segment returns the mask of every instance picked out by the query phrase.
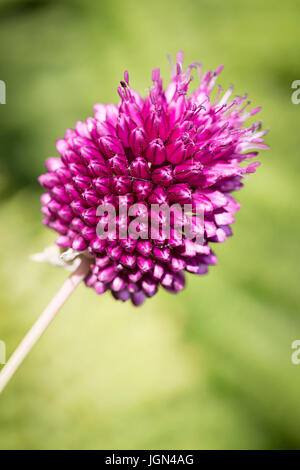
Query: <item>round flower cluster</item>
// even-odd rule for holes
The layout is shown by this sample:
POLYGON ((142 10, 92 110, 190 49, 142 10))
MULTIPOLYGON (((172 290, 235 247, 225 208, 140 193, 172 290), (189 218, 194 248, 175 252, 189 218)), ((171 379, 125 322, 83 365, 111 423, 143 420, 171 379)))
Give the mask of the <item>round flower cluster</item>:
MULTIPOLYGON (((90 272, 85 281, 87 286, 92 286, 98 295, 110 290, 114 297, 123 301, 131 299, 135 306, 156 293, 160 284, 170 292, 176 293, 185 287, 185 271, 196 274, 206 274, 209 265, 215 265, 217 261, 209 242, 224 242, 231 233, 230 225, 234 222, 233 214, 241 207, 231 196, 232 192, 241 188, 243 175, 256 171, 258 161, 241 167, 240 163, 256 156, 257 150, 266 148, 262 138, 266 132, 260 130, 260 122, 244 128, 244 122, 258 112, 259 107, 246 112, 247 96, 231 99, 232 87, 223 94, 220 86, 213 101, 210 96, 222 67, 213 72, 201 73, 201 65, 196 62, 183 71, 183 54, 179 52, 175 67, 171 62, 172 78, 168 87, 164 90, 159 69, 154 69, 149 94, 144 99, 129 86, 128 71, 118 89, 120 100, 118 105, 95 104, 93 117, 87 118, 86 122, 77 122, 74 130, 68 129, 63 139, 57 141, 58 158, 46 159, 47 173, 39 176, 39 183, 48 191, 41 196, 43 223, 60 234, 55 242, 64 251, 70 250, 90 258, 90 272), (97 235, 97 226, 105 216, 98 216, 97 208, 102 204, 110 204, 117 208, 123 203, 128 207, 136 202, 141 203, 151 212, 151 205, 191 204, 204 214, 202 244, 185 236, 179 238, 172 228, 167 238, 161 229, 153 240, 149 234, 137 238, 130 234, 124 238, 108 237, 104 239, 97 235), (192 68, 198 70, 200 81, 199 87, 188 96, 192 68)), ((121 217, 116 215, 116 226, 122 223, 121 217)))

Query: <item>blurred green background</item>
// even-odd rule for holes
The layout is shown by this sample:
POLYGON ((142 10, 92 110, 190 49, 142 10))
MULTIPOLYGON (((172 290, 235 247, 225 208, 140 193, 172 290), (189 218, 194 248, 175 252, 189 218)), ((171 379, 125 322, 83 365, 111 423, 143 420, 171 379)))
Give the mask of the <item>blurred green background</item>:
POLYGON ((66 277, 66 273, 56 268, 31 262, 28 257, 53 242, 56 235, 42 226, 39 199, 41 191, 35 180, 44 169, 44 158, 55 154, 55 140, 64 135, 64 129, 91 115, 94 102, 118 102, 116 89, 125 69, 130 70, 131 84, 143 93, 150 84, 152 68, 160 66, 165 80, 169 80, 168 52, 174 56, 179 49, 185 50, 185 64, 199 59, 207 69, 226 64, 219 81, 225 89, 233 82, 237 94, 248 92, 253 104, 264 106, 259 117, 272 132, 266 137, 271 150, 261 153, 262 166, 236 197, 243 205, 234 225, 234 237, 216 248, 220 263, 205 277, 190 276, 185 291, 175 297, 163 291, 138 309, 113 301, 109 294, 99 297, 82 285, 68 302, 0 397, 0 448, 5 449, 183 449, 277 449, 300 448, 300 367, 291 363, 291 342, 300 337, 299 253, 300 220, 299 215, 299 107, 291 103, 291 82, 300 78, 299 62, 300 32, 299 23, 300 1, 220 0, 109 1, 75 0, 1 0, 0 5, 0 79, 7 83, 7 105, 0 105, 0 219, 1 223, 0 276, 0 339, 6 342, 8 357, 66 277))

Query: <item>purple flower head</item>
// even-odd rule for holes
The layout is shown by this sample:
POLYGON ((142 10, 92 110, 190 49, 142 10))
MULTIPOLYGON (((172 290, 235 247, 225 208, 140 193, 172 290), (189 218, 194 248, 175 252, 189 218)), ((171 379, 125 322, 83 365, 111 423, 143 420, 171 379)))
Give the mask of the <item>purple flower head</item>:
POLYGON ((223 94, 220 86, 213 101, 210 96, 222 67, 202 74, 200 64, 195 63, 183 70, 183 54, 179 52, 175 67, 171 62, 172 78, 168 87, 164 90, 159 68, 152 71, 152 85, 144 100, 130 85, 127 71, 118 89, 120 100, 118 105, 95 104, 93 118, 77 122, 74 130, 68 129, 64 138, 57 141, 58 158, 46 159, 47 173, 39 177, 39 182, 46 190, 41 199, 44 224, 59 233, 56 243, 67 258, 77 253, 90 258, 90 272, 85 281, 98 295, 110 290, 114 298, 124 301, 129 299, 137 306, 156 293, 160 285, 173 294, 185 287, 185 271, 196 274, 206 274, 209 265, 215 265, 217 260, 211 248, 212 242, 224 242, 231 233, 230 225, 234 222, 233 214, 241 207, 231 196, 232 192, 241 188, 244 176, 255 171, 259 162, 241 165, 257 155, 257 149, 267 149, 262 140, 267 131, 262 131, 260 122, 247 127, 244 122, 258 112, 259 108, 246 111, 248 105, 247 96, 231 99, 232 87, 223 94), (201 232, 201 241, 177 231, 175 225, 184 219, 194 237, 201 232), (192 69, 198 71, 200 82, 198 88, 188 95, 192 69), (157 205, 166 207, 177 206, 170 216, 154 209, 157 205), (203 216, 201 229, 193 220, 195 210, 200 210, 203 216), (99 226, 103 233, 112 222, 115 230, 105 237, 99 236, 99 226), (112 207, 116 211, 109 217, 101 208, 112 207), (191 212, 180 213, 187 203, 191 212), (148 224, 150 216, 155 222, 154 226, 148 224), (169 222, 169 232, 164 230, 169 222))

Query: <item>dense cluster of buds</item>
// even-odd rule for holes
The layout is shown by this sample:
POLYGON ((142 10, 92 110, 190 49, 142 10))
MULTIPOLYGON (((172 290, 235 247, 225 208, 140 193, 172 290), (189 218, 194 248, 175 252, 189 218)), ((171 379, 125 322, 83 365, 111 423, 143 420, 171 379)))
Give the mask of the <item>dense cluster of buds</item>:
POLYGON ((258 112, 259 107, 246 112, 247 97, 236 97, 231 100, 232 88, 223 94, 220 87, 213 102, 210 96, 222 67, 202 75, 200 63, 193 63, 185 72, 182 67, 183 53, 178 53, 176 66, 172 66, 172 80, 167 88, 163 89, 159 68, 152 71, 152 82, 148 96, 144 99, 130 87, 127 71, 118 90, 121 99, 118 105, 95 104, 93 117, 87 118, 86 122, 77 122, 74 130, 68 129, 63 139, 57 141, 57 148, 60 158, 50 158, 46 160, 47 173, 39 177, 39 182, 46 190, 41 199, 44 224, 59 233, 56 243, 63 250, 90 256, 90 272, 85 281, 100 295, 109 289, 117 300, 131 299, 134 305, 140 305, 146 297, 154 296, 160 284, 171 293, 178 293, 185 285, 185 271, 196 274, 206 274, 209 265, 215 265, 217 261, 209 242, 224 242, 231 233, 230 225, 234 222, 234 214, 240 207, 230 194, 242 187, 242 179, 245 174, 254 172, 259 163, 255 162, 244 166, 239 164, 256 156, 257 150, 266 148, 262 138, 266 132, 260 130, 260 122, 244 128, 244 122, 258 112), (138 202, 150 216, 152 205, 189 205, 203 214, 202 242, 178 234, 171 223, 170 233, 166 237, 163 216, 155 237, 151 236, 150 227, 137 227, 144 236, 138 237, 129 232, 125 237, 98 237, 97 227, 105 228, 107 221, 106 214, 99 212, 99 207, 109 204, 116 208, 116 226, 121 229, 125 217, 127 226, 134 217, 127 210, 125 216, 119 212, 121 207, 129 208, 138 202), (188 96, 192 68, 199 71, 200 86, 188 96))

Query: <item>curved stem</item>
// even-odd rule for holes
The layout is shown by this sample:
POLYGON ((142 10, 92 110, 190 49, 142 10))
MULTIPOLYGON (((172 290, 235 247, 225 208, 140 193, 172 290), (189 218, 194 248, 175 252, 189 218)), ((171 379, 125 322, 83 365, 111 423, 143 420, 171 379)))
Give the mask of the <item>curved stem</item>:
POLYGON ((71 274, 54 297, 24 338, 10 358, 0 373, 0 393, 1 393, 13 375, 46 329, 57 314, 63 305, 75 289, 85 277, 89 270, 89 263, 84 258, 77 269, 71 274))

